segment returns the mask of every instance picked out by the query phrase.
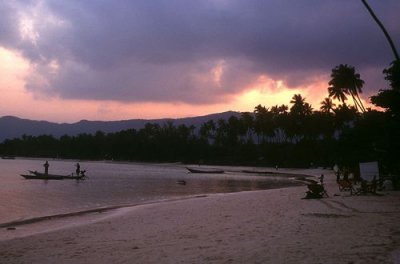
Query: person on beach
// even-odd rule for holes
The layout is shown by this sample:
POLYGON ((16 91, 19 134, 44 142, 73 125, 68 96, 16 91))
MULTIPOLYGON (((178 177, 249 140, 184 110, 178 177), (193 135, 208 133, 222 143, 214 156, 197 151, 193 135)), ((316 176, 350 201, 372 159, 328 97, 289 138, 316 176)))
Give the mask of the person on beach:
POLYGON ((319 178, 321 184, 323 184, 324 178, 324 174, 321 174, 321 176, 319 178))
POLYGON ((45 169, 45 175, 48 175, 49 164, 47 160, 46 161, 43 165, 45 169))
POLYGON ((81 172, 80 169, 80 165, 78 162, 76 165, 76 175, 79 176, 81 172))

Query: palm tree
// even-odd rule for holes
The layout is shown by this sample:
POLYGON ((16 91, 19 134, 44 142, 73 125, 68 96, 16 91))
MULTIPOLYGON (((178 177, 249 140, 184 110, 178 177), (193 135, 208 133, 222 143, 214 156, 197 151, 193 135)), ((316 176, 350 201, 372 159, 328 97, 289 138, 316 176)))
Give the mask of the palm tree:
POLYGON ((358 115, 356 114, 358 113, 356 108, 352 106, 350 106, 345 103, 343 104, 338 106, 335 110, 335 126, 339 128, 343 128, 344 126, 348 125, 356 119, 358 115))
POLYGON ((239 142, 239 137, 242 131, 241 130, 242 128, 240 120, 235 116, 231 116, 228 120, 227 124, 228 126, 228 135, 227 133, 229 145, 232 146, 237 145, 239 142))
POLYGON ((347 99, 346 94, 351 95, 355 105, 356 109, 359 109, 365 113, 365 109, 359 96, 359 93, 362 93, 362 88, 364 81, 360 78, 360 74, 355 72, 355 68, 349 65, 345 64, 341 64, 332 69, 331 78, 332 78, 329 82, 328 93, 329 91, 329 97, 333 97, 333 98, 343 102, 347 99))
POLYGON ((293 95, 293 96, 290 102, 290 103, 300 105, 304 104, 305 98, 303 98, 301 94, 297 94, 293 95))
POLYGON ((312 105, 306 102, 304 105, 304 115, 308 116, 312 115, 313 111, 312 105))
POLYGON ((271 113, 275 116, 279 115, 279 106, 277 105, 273 106, 272 106, 270 110, 271 113))
POLYGON ((282 105, 278 107, 278 110, 280 114, 287 114, 289 109, 287 105, 282 104, 282 105))
POLYGON ((282 105, 279 106, 279 105, 272 106, 270 112, 274 114, 276 116, 280 114, 287 114, 288 109, 289 109, 287 105, 282 104, 282 105))
POLYGON ((215 140, 216 126, 215 122, 212 120, 210 120, 202 124, 199 131, 200 137, 208 143, 211 141, 213 142, 215 140))
POLYGON ((389 34, 384 26, 375 14, 369 5, 366 0, 362 0, 362 2, 369 12, 372 17, 381 29, 383 32, 387 40, 388 41, 396 60, 400 60, 400 58, 396 48, 389 34))
POLYGON ((274 128, 274 137, 275 143, 280 142, 281 143, 286 141, 287 137, 286 131, 288 126, 288 112, 289 108, 287 105, 281 104, 283 105, 276 105, 272 107, 271 106, 270 114, 271 112, 274 128))
POLYGON ((269 109, 264 106, 261 106, 260 104, 255 107, 254 112, 255 117, 254 122, 254 130, 258 137, 258 143, 260 143, 260 135, 261 137, 261 141, 264 143, 267 135, 272 136, 274 132, 273 117, 272 119, 273 115, 269 110, 269 109))
POLYGON ((223 119, 218 119, 217 123, 215 139, 215 144, 220 147, 227 147, 229 127, 227 122, 223 119))
POLYGON ((293 104, 291 108, 290 109, 290 113, 298 116, 302 116, 309 115, 312 113, 312 109, 311 105, 305 102, 305 98, 302 97, 301 94, 295 94, 292 98, 290 102, 291 103, 293 104))
POLYGON ((242 136, 245 136, 247 141, 251 141, 253 133, 254 119, 252 114, 248 112, 243 112, 241 115, 241 122, 243 127, 243 131, 241 131, 245 134, 242 136))
POLYGON ((302 97, 301 94, 295 94, 292 98, 290 102, 292 105, 290 109, 290 113, 289 117, 290 123, 285 132, 292 138, 292 142, 298 142, 305 137, 307 128, 308 121, 312 113, 312 108, 310 104, 305 102, 305 98, 302 97))
POLYGON ((345 94, 344 90, 342 88, 334 86, 330 86, 329 88, 328 86, 328 95, 334 99, 336 99, 340 102, 346 103, 344 102, 347 100, 347 96, 345 94))
POLYGON ((332 111, 335 106, 336 106, 330 98, 325 98, 321 103, 321 105, 320 110, 325 113, 330 113, 331 109, 332 111))

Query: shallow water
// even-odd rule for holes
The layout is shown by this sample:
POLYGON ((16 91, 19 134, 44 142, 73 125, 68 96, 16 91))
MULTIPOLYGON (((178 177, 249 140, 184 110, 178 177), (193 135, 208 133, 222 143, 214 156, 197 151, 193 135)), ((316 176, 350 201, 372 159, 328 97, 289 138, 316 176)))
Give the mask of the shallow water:
MULTIPOLYGON (((222 193, 277 188, 297 184, 288 178, 270 176, 266 177, 255 176, 240 172, 240 168, 232 167, 221 167, 228 173, 220 174, 190 174, 182 164, 146 164, 99 162, 80 162, 81 170, 87 170, 87 179, 83 181, 69 180, 56 181, 34 180, 27 180, 20 176, 30 170, 43 171, 44 160, 26 159, 16 159, 14 160, 0 160, 0 225, 5 223, 52 215, 82 211, 105 207, 130 205, 194 195, 212 193, 222 193), (177 184, 177 180, 186 180, 186 185, 177 184)), ((76 161, 66 160, 49 160, 50 165, 49 173, 66 175, 74 172, 76 161)))

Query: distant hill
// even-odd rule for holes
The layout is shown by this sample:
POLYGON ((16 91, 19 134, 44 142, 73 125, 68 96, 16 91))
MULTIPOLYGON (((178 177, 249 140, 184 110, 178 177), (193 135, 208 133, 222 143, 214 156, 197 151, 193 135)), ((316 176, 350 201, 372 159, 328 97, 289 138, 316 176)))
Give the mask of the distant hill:
POLYGON ((110 133, 128 129, 142 129, 146 123, 156 123, 161 125, 170 121, 177 126, 183 124, 187 126, 194 125, 197 129, 204 123, 210 120, 216 121, 220 119, 227 119, 232 116, 240 117, 240 113, 238 112, 229 111, 227 112, 219 113, 196 117, 173 119, 138 119, 115 121, 90 121, 84 120, 74 123, 55 123, 44 121, 39 121, 19 118, 12 116, 8 116, 0 117, 0 142, 2 142, 6 139, 18 138, 25 134, 26 135, 36 136, 41 135, 52 135, 55 137, 59 137, 63 135, 69 135, 71 136, 83 133, 93 134, 98 131, 110 133))

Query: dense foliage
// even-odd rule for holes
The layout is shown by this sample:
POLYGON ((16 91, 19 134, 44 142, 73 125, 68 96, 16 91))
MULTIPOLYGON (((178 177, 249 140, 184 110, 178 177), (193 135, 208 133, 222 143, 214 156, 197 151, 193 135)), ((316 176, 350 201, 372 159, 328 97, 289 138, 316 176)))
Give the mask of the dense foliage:
POLYGON ((381 150, 392 143, 387 141, 385 122, 386 113, 371 110, 362 114, 358 113, 354 108, 345 104, 332 111, 311 111, 310 106, 297 94, 289 112, 285 106, 275 106, 269 109, 260 105, 256 107, 254 113, 243 113, 240 118, 232 116, 227 120, 209 121, 198 128, 181 125, 176 127, 171 123, 167 123, 162 126, 148 123, 143 129, 137 130, 132 129, 106 134, 100 131, 93 135, 87 134, 81 134, 77 136, 63 136, 57 139, 50 135, 44 135, 36 137, 26 135, 18 139, 5 140, 0 146, 1 155, 90 159, 134 160, 141 161, 172 161, 240 164, 292 166, 308 166, 312 165, 330 166, 336 162, 348 164, 371 160, 380 160, 385 156, 381 150))

